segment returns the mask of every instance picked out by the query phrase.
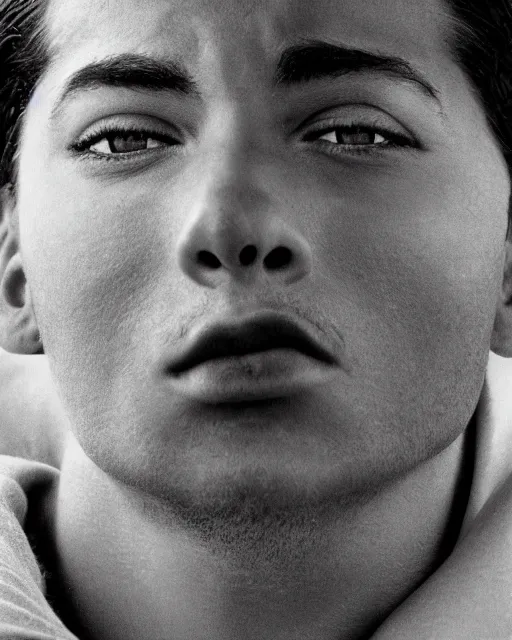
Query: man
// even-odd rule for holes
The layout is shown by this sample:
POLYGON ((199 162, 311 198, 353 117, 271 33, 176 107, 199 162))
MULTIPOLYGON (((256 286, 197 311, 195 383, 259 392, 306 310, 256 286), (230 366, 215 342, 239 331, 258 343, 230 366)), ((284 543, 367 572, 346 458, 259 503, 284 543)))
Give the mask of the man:
POLYGON ((3 214, 8 222, 7 261, 1 285, 5 311, 5 348, 45 354, 68 424, 60 469, 7 456, 3 458, 2 612, 5 637, 120 639, 216 639, 504 638, 510 636, 511 536, 510 369, 502 357, 510 353, 512 284, 507 232, 510 192, 505 112, 488 113, 483 87, 507 60, 511 7, 499 2, 488 12, 475 4, 473 23, 459 4, 438 0, 207 1, 51 0, 47 5, 6 3, 3 22, 22 16, 10 34, 5 87, 25 108, 6 107, 6 160, 3 214), (471 77, 462 59, 477 25, 492 40, 479 56, 483 72, 471 77))

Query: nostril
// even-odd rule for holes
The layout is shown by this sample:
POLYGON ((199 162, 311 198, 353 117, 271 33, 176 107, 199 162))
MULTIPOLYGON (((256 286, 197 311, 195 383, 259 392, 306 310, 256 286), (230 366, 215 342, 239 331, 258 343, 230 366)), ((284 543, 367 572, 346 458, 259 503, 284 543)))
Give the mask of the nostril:
POLYGON ((288 266, 292 262, 293 256, 291 250, 283 246, 279 246, 274 249, 268 253, 264 260, 264 264, 267 269, 273 270, 277 269, 281 269, 288 266))
POLYGON ((212 269, 217 269, 221 267, 221 263, 219 259, 212 253, 206 250, 202 250, 197 253, 197 262, 201 265, 205 266, 212 269))
POLYGON ((243 248, 239 255, 240 264, 243 266, 248 266, 252 264, 256 260, 257 254, 257 248, 253 245, 248 245, 243 248))

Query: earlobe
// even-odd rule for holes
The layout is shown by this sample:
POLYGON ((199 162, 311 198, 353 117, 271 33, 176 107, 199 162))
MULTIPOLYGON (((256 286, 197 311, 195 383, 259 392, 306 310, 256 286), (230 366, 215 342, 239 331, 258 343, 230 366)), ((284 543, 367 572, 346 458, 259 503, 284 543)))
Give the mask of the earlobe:
POLYGON ((491 341, 491 347, 492 351, 501 356, 510 358, 512 355, 512 241, 508 239, 506 245, 502 285, 497 303, 495 320, 493 330, 491 341))
POLYGON ((9 351, 22 354, 29 354, 42 353, 42 344, 34 312, 30 291, 26 279, 19 248, 18 235, 16 225, 13 221, 14 209, 14 199, 10 192, 4 187, 1 193, 0 204, 1 208, 0 225, 0 346, 9 351))

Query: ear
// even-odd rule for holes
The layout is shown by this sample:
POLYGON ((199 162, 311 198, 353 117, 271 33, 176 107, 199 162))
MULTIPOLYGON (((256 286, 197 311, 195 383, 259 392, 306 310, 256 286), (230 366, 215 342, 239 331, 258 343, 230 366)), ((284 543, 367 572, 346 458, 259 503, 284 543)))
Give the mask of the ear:
POLYGON ((43 353, 42 343, 35 317, 31 295, 27 282, 19 249, 19 236, 15 206, 15 196, 9 184, 0 190, 0 346, 10 352, 24 354, 43 353))

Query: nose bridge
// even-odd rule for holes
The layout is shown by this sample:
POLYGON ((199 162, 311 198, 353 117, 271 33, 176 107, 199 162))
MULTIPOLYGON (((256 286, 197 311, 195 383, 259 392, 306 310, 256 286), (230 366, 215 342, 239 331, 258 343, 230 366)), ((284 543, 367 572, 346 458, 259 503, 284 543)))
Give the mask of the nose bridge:
POLYGON ((249 150, 233 145, 225 145, 210 160, 206 169, 203 198, 199 198, 197 215, 203 218, 200 222, 208 233, 213 244, 221 254, 227 257, 241 245, 262 242, 268 231, 271 215, 279 215, 271 193, 270 185, 263 184, 258 169, 258 161, 249 150))
POLYGON ((308 245, 291 223, 282 207, 283 198, 279 192, 279 163, 269 146, 255 140, 241 120, 220 127, 210 139, 215 141, 205 153, 198 154, 193 172, 198 178, 184 228, 178 241, 178 257, 182 270, 197 283, 211 287, 226 279, 252 279, 263 274, 277 276, 283 281, 295 281, 309 270, 311 262, 308 245), (272 174, 272 180, 264 179, 272 174))
POLYGON ((271 240, 272 215, 277 215, 277 208, 272 202, 272 196, 258 178, 257 162, 246 153, 240 144, 233 144, 233 136, 230 140, 225 140, 218 144, 210 153, 202 154, 198 167, 195 172, 200 178, 200 187, 196 189, 189 212, 188 221, 181 238, 180 245, 187 250, 207 251, 215 256, 227 269, 234 269, 238 267, 240 252, 247 246, 257 246, 262 252, 271 240))

